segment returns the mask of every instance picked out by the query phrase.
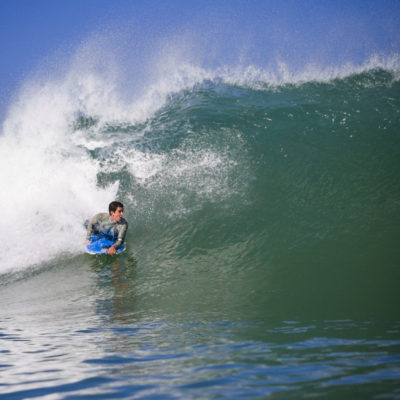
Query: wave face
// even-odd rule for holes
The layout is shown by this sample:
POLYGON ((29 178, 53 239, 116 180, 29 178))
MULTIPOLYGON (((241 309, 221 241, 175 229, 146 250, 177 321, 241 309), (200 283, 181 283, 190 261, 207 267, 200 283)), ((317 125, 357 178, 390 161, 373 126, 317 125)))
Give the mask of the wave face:
POLYGON ((300 251, 312 258, 322 245, 334 255, 338 246, 357 241, 387 245, 398 231, 399 171, 399 84, 396 71, 374 68, 346 76, 336 73, 336 78, 325 74, 326 79, 303 81, 304 75, 281 83, 270 75, 256 70, 213 72, 192 69, 173 79, 171 84, 153 87, 137 102, 124 102, 116 94, 115 87, 100 76, 89 74, 79 78, 68 76, 62 80, 25 88, 18 101, 14 103, 4 124, 1 140, 2 187, 7 189, 2 209, 14 211, 3 215, 1 272, 23 268, 47 261, 62 254, 81 253, 82 219, 106 208, 108 202, 116 197, 125 203, 127 216, 133 221, 129 241, 146 253, 150 248, 161 259, 178 259, 184 263, 201 260, 239 268, 263 268, 284 254, 300 251), (151 243, 140 238, 151 235, 151 243))

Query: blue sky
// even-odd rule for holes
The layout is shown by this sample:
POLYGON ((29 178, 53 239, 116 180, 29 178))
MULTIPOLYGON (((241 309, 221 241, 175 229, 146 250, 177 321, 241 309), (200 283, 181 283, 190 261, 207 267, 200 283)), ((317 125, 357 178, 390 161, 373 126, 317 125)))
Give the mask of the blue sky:
POLYGON ((134 57, 141 56, 159 40, 175 39, 182 36, 189 37, 195 52, 201 53, 204 63, 227 64, 237 62, 239 58, 250 64, 267 65, 272 56, 299 64, 306 62, 322 63, 361 62, 373 53, 392 54, 400 52, 400 1, 378 0, 297 1, 255 0, 205 0, 201 1, 181 0, 156 1, 122 0, 4 0, 0 2, 0 88, 0 109, 3 109, 20 84, 47 59, 59 57, 65 61, 78 45, 94 34, 115 36, 121 52, 134 57), (124 30, 123 41, 120 34, 124 30))

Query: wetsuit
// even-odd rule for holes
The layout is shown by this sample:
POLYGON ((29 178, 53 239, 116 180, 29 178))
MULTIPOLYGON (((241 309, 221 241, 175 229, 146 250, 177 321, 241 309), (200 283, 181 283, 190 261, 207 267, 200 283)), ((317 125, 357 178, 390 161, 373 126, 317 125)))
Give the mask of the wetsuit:
POLYGON ((92 235, 103 236, 115 242, 113 246, 116 250, 122 246, 128 227, 128 223, 123 217, 120 222, 113 222, 110 218, 109 214, 105 213, 99 213, 92 218, 89 222, 87 228, 87 232, 86 239, 89 240, 92 235))

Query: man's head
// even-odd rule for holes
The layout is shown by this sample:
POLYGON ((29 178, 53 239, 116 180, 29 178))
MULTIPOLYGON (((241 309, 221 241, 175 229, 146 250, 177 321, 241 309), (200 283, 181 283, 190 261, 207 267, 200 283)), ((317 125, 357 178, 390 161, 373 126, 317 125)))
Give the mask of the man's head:
POLYGON ((123 204, 117 201, 114 201, 109 204, 109 211, 110 217, 113 222, 120 222, 123 216, 123 204))

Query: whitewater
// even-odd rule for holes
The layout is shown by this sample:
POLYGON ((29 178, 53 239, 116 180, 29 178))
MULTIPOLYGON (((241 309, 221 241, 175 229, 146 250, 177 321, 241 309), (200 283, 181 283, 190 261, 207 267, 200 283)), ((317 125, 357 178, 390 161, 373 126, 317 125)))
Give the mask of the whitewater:
POLYGON ((373 56, 363 63, 326 66, 309 65, 299 69, 278 60, 266 68, 249 64, 211 68, 173 57, 162 59, 148 75, 129 80, 119 65, 108 59, 95 68, 100 53, 90 63, 86 48, 74 55, 68 65, 51 75, 35 74, 23 84, 8 108, 0 133, 0 179, 2 216, 0 226, 1 381, 0 398, 248 398, 294 398, 328 395, 332 398, 397 398, 400 373, 400 321, 398 313, 400 198, 400 89, 398 56, 373 56), (111 200, 123 201, 129 226, 126 253, 117 257, 95 257, 84 254, 84 219, 105 210, 111 200))

